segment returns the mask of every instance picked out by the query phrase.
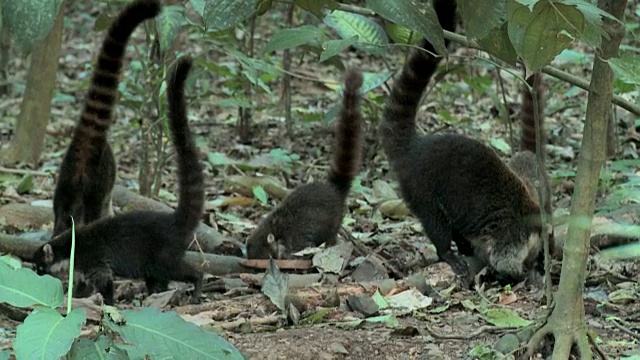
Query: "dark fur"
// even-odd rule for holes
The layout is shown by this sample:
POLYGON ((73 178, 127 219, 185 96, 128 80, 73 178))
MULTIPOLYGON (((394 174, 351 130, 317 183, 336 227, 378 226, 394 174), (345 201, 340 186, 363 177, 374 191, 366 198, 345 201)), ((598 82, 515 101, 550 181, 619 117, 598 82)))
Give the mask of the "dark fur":
MULTIPOLYGON (((169 106, 169 118, 172 140, 177 153, 179 196, 178 204, 175 212, 138 211, 106 218, 76 229, 76 259, 75 268, 84 274, 103 296, 107 304, 113 304, 113 283, 112 274, 130 278, 143 278, 150 293, 164 290, 170 280, 192 282, 195 286, 194 296, 197 300, 201 289, 202 274, 183 260, 184 254, 204 211, 204 189, 203 168, 199 161, 198 152, 188 126, 184 96, 184 83, 191 66, 191 59, 180 58, 168 77, 167 95, 169 106)), ((54 265, 69 259, 71 247, 71 231, 65 231, 38 249, 34 257, 39 272, 49 272, 54 265)))
POLYGON ((113 109, 116 101, 117 91, 126 45, 135 28, 144 21, 154 17, 160 12, 161 6, 157 0, 139 0, 124 8, 109 29, 98 56, 90 86, 81 117, 60 167, 53 201, 55 218, 53 236, 58 235, 71 227, 71 217, 73 216, 76 226, 84 225, 111 214, 111 192, 115 183, 116 165, 112 150, 107 140, 108 130, 113 121, 113 109))
POLYGON ((247 257, 256 259, 273 257, 277 259, 290 258, 291 254, 309 247, 319 246, 323 243, 330 245, 335 244, 337 234, 345 212, 346 201, 352 182, 358 171, 361 159, 362 137, 362 119, 360 111, 361 96, 359 90, 363 81, 360 72, 353 70, 348 70, 345 75, 344 94, 342 108, 335 132, 334 160, 326 182, 318 181, 298 187, 270 214, 266 217, 247 239, 247 257))
MULTIPOLYGON (((490 267, 501 279, 508 281, 525 279, 538 257, 541 246, 539 236, 541 229, 538 203, 529 191, 526 185, 498 156, 492 149, 473 139, 459 135, 417 135, 415 119, 423 91, 439 63, 439 59, 421 51, 413 51, 393 87, 385 108, 380 131, 384 150, 398 178, 403 198, 414 215, 421 221, 424 231, 435 246, 440 259, 448 263, 467 282, 475 275, 464 257, 454 254, 451 248, 451 240, 455 241, 461 254, 471 256, 490 267)), ((442 28, 451 31, 455 30, 455 1, 445 0, 436 0, 434 4, 442 28)), ((424 39, 421 46, 435 54, 434 48, 424 39)))

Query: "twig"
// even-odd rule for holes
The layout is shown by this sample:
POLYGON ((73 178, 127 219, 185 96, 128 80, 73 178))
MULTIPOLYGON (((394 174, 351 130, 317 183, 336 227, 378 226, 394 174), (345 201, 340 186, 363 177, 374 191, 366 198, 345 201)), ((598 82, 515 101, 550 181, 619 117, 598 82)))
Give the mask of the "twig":
POLYGON ((628 335, 629 335, 638 340, 640 340, 640 334, 636 333, 635 333, 626 327, 619 323, 615 320, 614 320, 610 322, 614 325, 614 327, 628 335))
POLYGON ((50 173, 32 170, 26 169, 11 169, 13 168, 0 167, 0 172, 2 173, 15 174, 23 174, 37 176, 46 176, 46 177, 50 176, 50 173))
POLYGON ((447 334, 446 335, 440 334, 435 331, 429 326, 425 324, 425 328, 429 334, 435 338, 447 340, 471 340, 476 337, 477 337, 485 332, 509 331, 518 329, 515 327, 499 327, 486 325, 480 327, 476 330, 470 333, 465 335, 461 335, 447 334))
POLYGON ((609 358, 607 356, 602 349, 596 342, 593 336, 590 332, 587 332, 587 334, 589 341, 600 357, 601 359, 606 360, 609 358))

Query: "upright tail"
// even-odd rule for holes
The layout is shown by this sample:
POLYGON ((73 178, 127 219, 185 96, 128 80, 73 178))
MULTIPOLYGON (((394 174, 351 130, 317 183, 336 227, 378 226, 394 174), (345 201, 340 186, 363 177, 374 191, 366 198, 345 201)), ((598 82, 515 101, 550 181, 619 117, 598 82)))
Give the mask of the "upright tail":
MULTIPOLYGON (((419 45, 429 52, 413 50, 404 66, 400 75, 394 84, 383 113, 383 120, 380 127, 380 134, 382 138, 383 148, 387 156, 392 159, 407 152, 410 140, 415 133, 415 119, 423 92, 439 64, 441 57, 434 57, 428 53, 436 53, 435 48, 424 38, 419 45)), ((456 23, 456 0, 434 0, 434 8, 443 30, 454 31, 456 23)), ((445 46, 449 42, 445 40, 445 46)))
POLYGON ((94 71, 84 108, 78 125, 74 134, 74 138, 79 138, 87 144, 91 144, 92 139, 105 137, 112 122, 113 109, 116 99, 120 73, 122 68, 126 46, 131 35, 137 26, 146 20, 155 17, 161 11, 161 3, 157 0, 138 0, 125 7, 111 25, 103 42, 94 71))
POLYGON ((196 229, 204 210, 204 183, 203 168, 199 160, 198 151, 189 128, 184 93, 184 85, 192 64, 192 60, 186 56, 178 59, 170 71, 167 81, 167 93, 170 129, 174 146, 177 154, 179 195, 178 204, 174 215, 176 219, 176 227, 189 233, 196 229))
POLYGON ((361 159, 362 147, 362 117, 360 109, 361 100, 360 89, 363 83, 363 78, 361 73, 354 69, 348 69, 344 76, 343 101, 338 123, 335 132, 334 158, 328 178, 328 181, 333 184, 344 197, 348 194, 352 182, 358 171, 361 159))
MULTIPOLYGON (((521 90, 522 108, 520 118, 522 130, 521 135, 521 150, 527 150, 536 153, 535 115, 535 110, 533 97, 527 86, 523 85, 521 90)), ((543 135, 545 134, 544 129, 544 89, 542 83, 542 73, 538 73, 526 79, 528 85, 532 87, 532 91, 534 91, 538 100, 538 116, 543 135)), ((545 139, 541 139, 542 144, 546 143, 545 139)))

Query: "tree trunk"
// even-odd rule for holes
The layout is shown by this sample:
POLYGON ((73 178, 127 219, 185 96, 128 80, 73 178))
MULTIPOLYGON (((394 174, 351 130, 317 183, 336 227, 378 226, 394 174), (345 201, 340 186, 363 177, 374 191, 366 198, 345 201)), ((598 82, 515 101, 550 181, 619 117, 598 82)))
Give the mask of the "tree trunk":
POLYGON ((53 28, 49 34, 31 55, 30 67, 27 74, 26 87, 14 136, 8 148, 0 157, 0 162, 7 164, 24 161, 36 163, 39 159, 42 150, 45 133, 51 110, 51 102, 53 95, 61 46, 64 14, 64 3, 63 3, 56 18, 53 28))
MULTIPOLYGON (((606 61, 617 55, 619 45, 624 34, 624 25, 604 18, 603 26, 611 39, 602 39, 602 44, 595 58, 589 90, 587 109, 582 142, 578 162, 578 166, 567 239, 564 245, 561 276, 554 310, 548 320, 547 325, 534 335, 529 345, 529 356, 533 346, 537 346, 547 333, 554 333, 555 343, 552 359, 568 359, 575 343, 581 359, 592 359, 584 318, 583 294, 587 260, 590 246, 589 239, 593 217, 599 175, 606 156, 606 139, 614 80, 613 72, 606 61)), ((622 21, 627 0, 598 0, 598 6, 622 21)))

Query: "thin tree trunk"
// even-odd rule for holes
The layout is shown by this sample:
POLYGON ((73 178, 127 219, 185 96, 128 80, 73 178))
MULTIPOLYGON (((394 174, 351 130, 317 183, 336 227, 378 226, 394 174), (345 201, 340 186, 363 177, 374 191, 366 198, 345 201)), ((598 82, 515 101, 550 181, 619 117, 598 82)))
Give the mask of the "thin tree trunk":
POLYGON ((54 90, 62 37, 64 13, 64 3, 63 3, 56 18, 53 28, 49 34, 31 55, 30 67, 27 74, 26 87, 14 136, 8 148, 0 157, 0 162, 7 164, 24 161, 35 163, 39 160, 42 150, 45 133, 51 110, 51 102, 54 90))
MULTIPOLYGON (((619 45, 624 34, 624 25, 605 18, 603 25, 611 39, 603 39, 601 48, 596 52, 590 86, 583 136, 578 162, 578 167, 567 238, 564 244, 561 276, 554 310, 548 320, 547 325, 537 332, 530 342, 528 355, 532 354, 532 347, 537 345, 547 333, 552 333, 556 339, 552 359, 568 359, 575 344, 581 359, 591 359, 592 355, 587 335, 587 326, 584 319, 584 311, 583 294, 587 261, 589 253, 591 227, 593 216, 599 175, 606 156, 606 138, 613 91, 614 77, 607 60, 617 55, 619 45)), ((627 0, 598 0, 598 6, 622 21, 627 0)))

